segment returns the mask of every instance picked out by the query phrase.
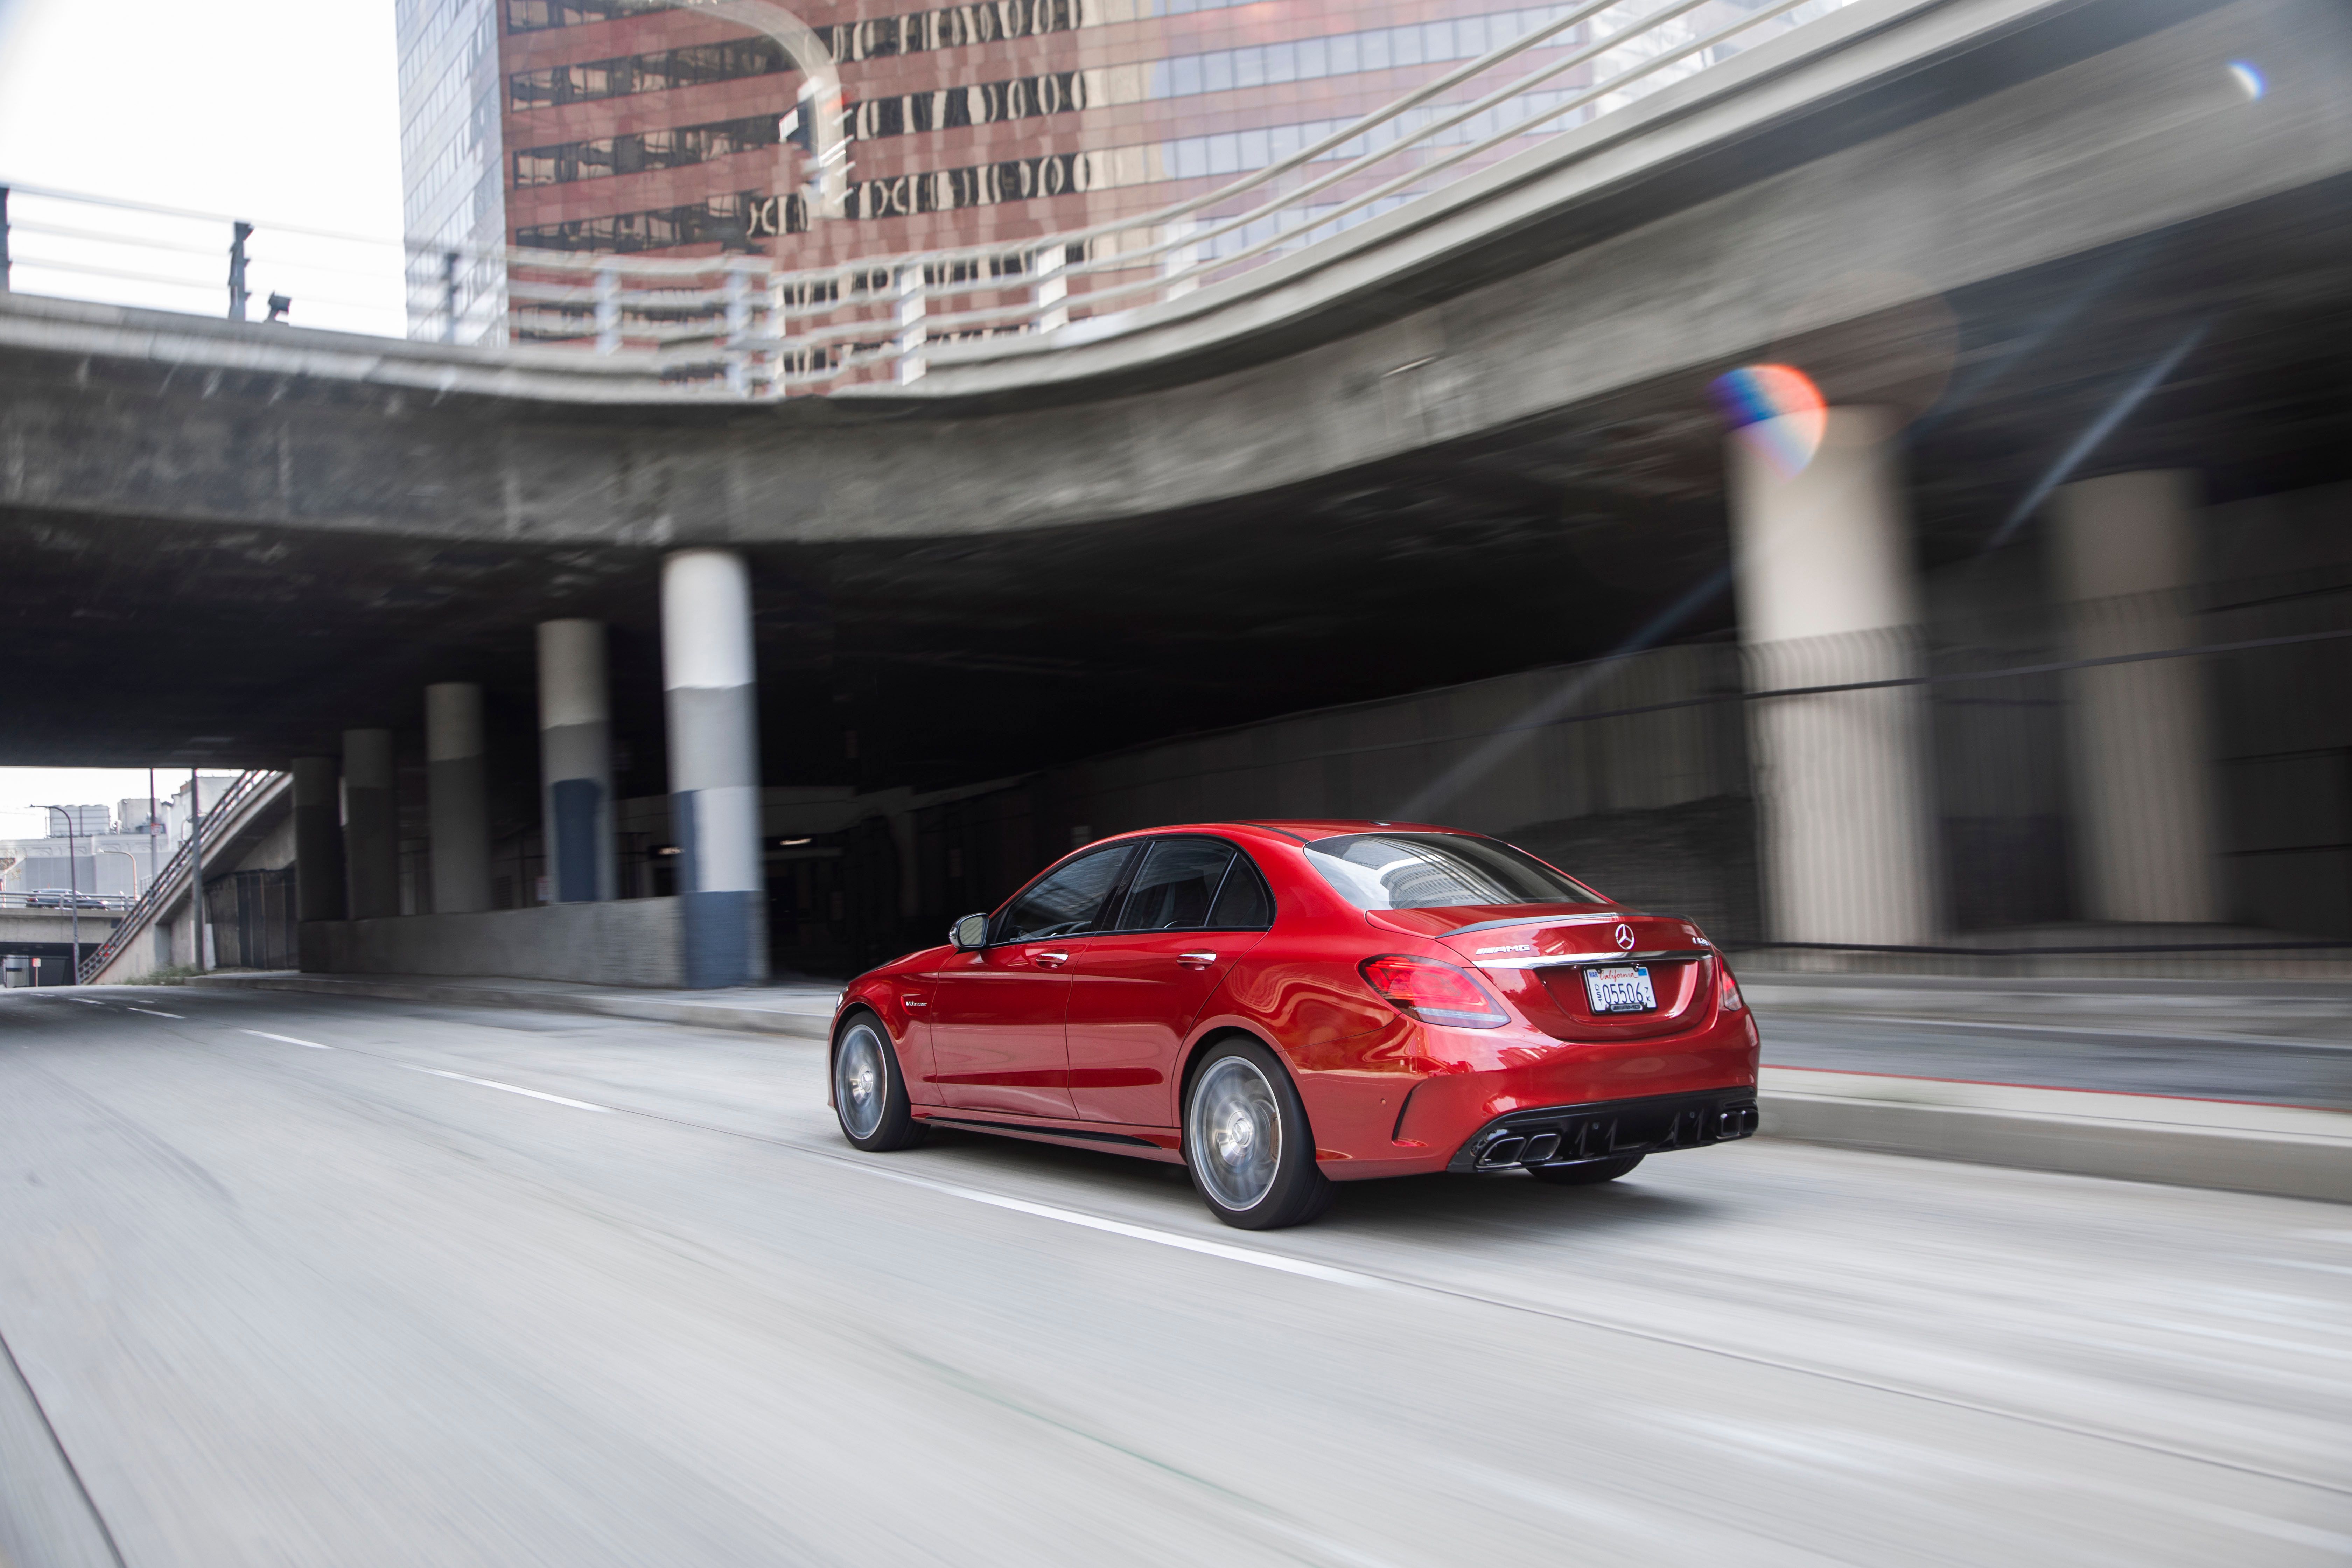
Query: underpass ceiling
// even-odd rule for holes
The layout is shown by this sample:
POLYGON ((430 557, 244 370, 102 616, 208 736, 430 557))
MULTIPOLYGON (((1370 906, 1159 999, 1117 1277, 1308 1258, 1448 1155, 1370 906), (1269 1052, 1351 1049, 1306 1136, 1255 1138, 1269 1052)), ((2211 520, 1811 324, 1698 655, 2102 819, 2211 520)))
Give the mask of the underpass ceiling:
MULTIPOLYGON (((1153 738, 1602 654, 1641 632, 1672 640, 1731 634, 1728 593, 1697 594, 1727 567, 1719 424, 1706 397, 1710 366, 1502 430, 1277 491, 1143 519, 970 539, 763 547, 754 551, 767 778, 773 784, 942 784, 999 775, 1153 738)), ((476 679, 488 688, 498 762, 525 793, 534 771, 531 626, 554 615, 611 621, 617 725, 629 794, 664 788, 654 549, 442 542, 0 509, 1 763, 236 764, 331 749, 343 726, 390 724, 415 740, 425 682, 476 679)), ((2352 474, 2352 416, 2339 392, 2352 359, 2352 224, 2342 187, 2323 187, 1972 289, 1935 305, 1866 312, 1836 331, 1756 349, 1813 372, 1834 402, 1890 401, 1915 414, 1906 458, 1921 554, 1931 570, 1974 557, 2066 448, 2192 329, 2205 335, 2160 390, 2132 409, 2079 472, 2155 466, 2199 468, 2216 500, 2321 483, 2352 474)))

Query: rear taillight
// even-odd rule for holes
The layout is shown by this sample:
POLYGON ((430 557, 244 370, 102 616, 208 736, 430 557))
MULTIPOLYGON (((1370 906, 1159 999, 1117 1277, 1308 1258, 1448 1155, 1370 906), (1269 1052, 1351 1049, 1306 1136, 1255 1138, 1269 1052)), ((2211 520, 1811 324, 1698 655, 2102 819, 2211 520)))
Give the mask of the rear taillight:
POLYGON ((1359 969, 1373 990, 1401 1012, 1422 1022, 1450 1026, 1496 1027, 1510 1021, 1499 1005, 1469 973, 1440 962, 1402 955, 1385 955, 1367 959, 1359 969))
POLYGON ((1719 1008, 1726 1012, 1740 1010, 1745 1006, 1744 998, 1727 963, 1718 951, 1715 959, 1717 971, 1719 1008))

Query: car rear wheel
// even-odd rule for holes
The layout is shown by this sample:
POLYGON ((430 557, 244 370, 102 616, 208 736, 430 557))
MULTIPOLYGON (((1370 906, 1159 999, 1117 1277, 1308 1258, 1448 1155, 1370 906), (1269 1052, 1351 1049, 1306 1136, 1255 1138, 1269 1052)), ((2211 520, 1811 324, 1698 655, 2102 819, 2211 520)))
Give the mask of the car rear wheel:
POLYGON ((1193 1076, 1185 1102, 1183 1152, 1193 1183, 1213 1213, 1224 1223, 1242 1228, 1268 1229, 1302 1223, 1323 1212, 1332 1197, 1331 1185, 1316 1166, 1313 1139, 1297 1092, 1274 1053, 1255 1042, 1237 1038, 1212 1047, 1193 1076))
POLYGON ((844 1136, 856 1147, 869 1152, 888 1152, 922 1142, 928 1130, 911 1117, 910 1103, 895 1050, 880 1023, 871 1013, 852 1013, 836 1037, 833 1056, 833 1098, 844 1136))
POLYGON ((1601 1184, 1617 1179, 1630 1173, 1642 1163, 1643 1155, 1635 1154, 1611 1159, 1560 1165, 1529 1166, 1528 1171, 1538 1179, 1552 1184, 1576 1186, 1601 1184))

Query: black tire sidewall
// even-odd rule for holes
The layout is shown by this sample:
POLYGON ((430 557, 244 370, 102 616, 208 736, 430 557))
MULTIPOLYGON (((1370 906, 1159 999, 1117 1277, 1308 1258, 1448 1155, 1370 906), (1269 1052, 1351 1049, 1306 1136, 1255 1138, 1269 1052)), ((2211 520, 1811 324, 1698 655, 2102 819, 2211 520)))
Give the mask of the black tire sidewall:
POLYGON ((827 1058, 828 1095, 834 1100, 837 1123, 845 1140, 863 1152, 886 1152, 906 1147, 920 1140, 926 1130, 911 1117, 910 1101, 894 1039, 879 1017, 863 1007, 845 1016, 835 1032, 827 1058), (885 1086, 883 1112, 873 1132, 862 1138, 851 1131, 845 1120, 835 1082, 842 1048, 848 1036, 861 1025, 871 1029, 880 1041, 885 1086))
POLYGON ((1192 1068, 1181 1113, 1183 1160, 1188 1174, 1205 1205, 1223 1223, 1244 1229, 1269 1229, 1298 1224, 1314 1217, 1328 1205, 1331 1197, 1330 1184, 1317 1166, 1314 1140, 1302 1100, 1284 1064, 1271 1048, 1248 1037, 1235 1037, 1213 1044, 1198 1058, 1192 1068), (1265 1194, 1252 1207, 1236 1211, 1226 1207, 1211 1194, 1197 1173, 1192 1143, 1192 1097, 1197 1085, 1211 1067, 1226 1057, 1242 1057, 1264 1074, 1273 1089, 1281 1123, 1281 1151, 1275 1177, 1265 1194))

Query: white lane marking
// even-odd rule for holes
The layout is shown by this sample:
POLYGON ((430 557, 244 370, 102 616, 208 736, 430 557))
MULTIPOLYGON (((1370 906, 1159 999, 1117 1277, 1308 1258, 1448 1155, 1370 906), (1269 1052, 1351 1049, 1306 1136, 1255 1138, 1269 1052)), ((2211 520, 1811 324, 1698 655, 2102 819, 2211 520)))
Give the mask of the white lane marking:
POLYGON ((183 1018, 183 1016, 129 1005, 127 1010, 156 1016, 178 1020, 183 1018))
POLYGON ((104 1003, 97 999, 75 997, 69 997, 66 999, 81 1005, 99 1005, 104 1006, 104 1003))
POLYGON ((944 1182, 876 1168, 857 1161, 806 1151, 824 1158, 875 1175, 978 1203, 1055 1221, 1325 1281, 1369 1289, 1387 1289, 1390 1282, 1374 1276, 1253 1249, 1147 1227, 944 1182))
POLYGON ((395 1063, 423 1073, 509 1092, 590 1111, 610 1113, 611 1108, 492 1080, 484 1079, 455 1072, 395 1063))
POLYGON ((318 1049, 332 1049, 333 1047, 314 1042, 258 1030, 244 1029, 240 1031, 263 1038, 318 1049))

